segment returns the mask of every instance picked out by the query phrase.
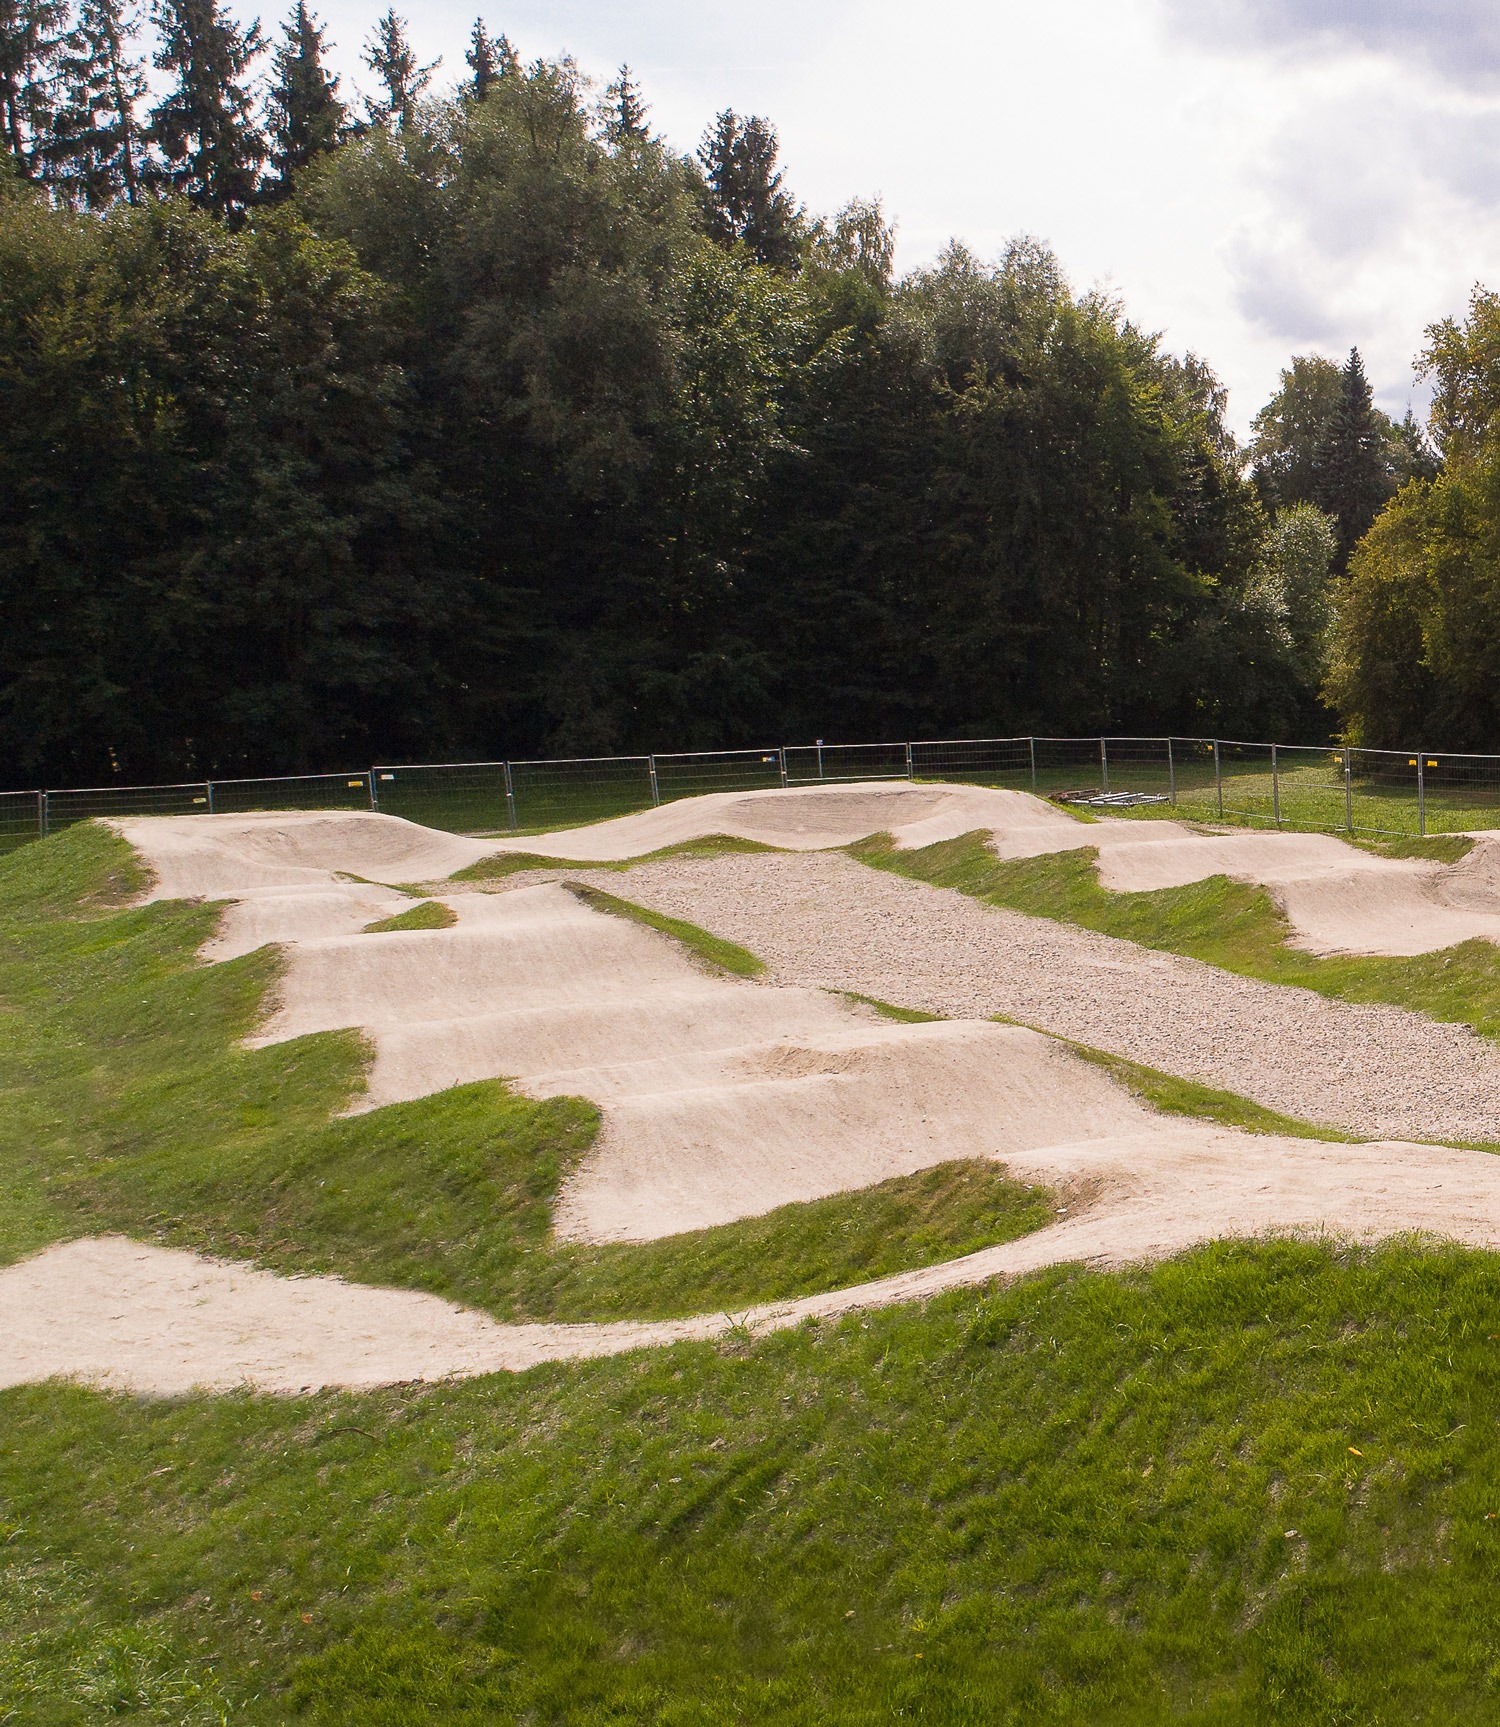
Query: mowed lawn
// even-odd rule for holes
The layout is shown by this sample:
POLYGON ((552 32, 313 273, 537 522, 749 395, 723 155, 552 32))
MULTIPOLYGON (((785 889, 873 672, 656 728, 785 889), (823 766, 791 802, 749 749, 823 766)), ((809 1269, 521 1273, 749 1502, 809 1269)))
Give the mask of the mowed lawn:
MULTIPOLYGON (((0 1722, 314 1723, 1493 1722, 1500 1710, 1500 1260, 1438 1245, 1225 1244, 1123 1276, 1074 1268, 825 1325, 445 1386, 285 1399, 244 1395, 155 1401, 54 1384, 0 1392, 0 1722)), ((120 906, 135 882, 128 853, 90 828, 0 862, 0 1258, 98 1228, 448 1293, 509 1317, 683 1311, 928 1261, 1047 1222, 1047 1197, 959 1164, 907 1185, 645 1248, 581 1254, 550 1241, 547 1203, 595 1129, 585 1104, 534 1105, 491 1084, 344 1121, 329 1119, 358 1086, 362 1052, 348 1033, 253 1052, 238 1047, 276 976, 272 954, 205 969, 192 961, 212 908, 120 906)))

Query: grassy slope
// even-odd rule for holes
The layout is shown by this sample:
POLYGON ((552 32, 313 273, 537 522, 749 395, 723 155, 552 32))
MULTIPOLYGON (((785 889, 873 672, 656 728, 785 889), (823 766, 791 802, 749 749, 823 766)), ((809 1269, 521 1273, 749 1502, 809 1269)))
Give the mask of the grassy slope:
POLYGON ((114 1229, 178 1244, 254 1256, 279 1269, 331 1271, 460 1298, 506 1317, 644 1317, 725 1308, 842 1285, 1012 1238, 1049 1221, 1047 1198, 987 1165, 956 1164, 753 1220, 645 1246, 567 1247, 550 1239, 550 1203, 559 1183, 593 1140, 598 1114, 580 1099, 533 1103, 490 1081, 347 1119, 329 1120, 360 1086, 365 1057, 356 1034, 331 1032, 256 1051, 240 1048, 277 973, 274 951, 207 968, 192 956, 215 922, 213 907, 158 904, 130 911, 109 908, 138 883, 129 849, 102 829, 81 826, 0 863, 0 1264, 68 1236, 114 1229), (68 916, 80 897, 92 902, 88 917, 68 916))
POLYGON ((545 1369, 465 1386, 298 1400, 228 1398, 151 1404, 52 1386, 0 1394, 0 1694, 34 1727, 99 1720, 129 1696, 135 1718, 396 1727, 412 1724, 882 1723, 1297 1724, 1490 1723, 1497 1712, 1496 1607, 1500 1266, 1488 1255, 1396 1249, 1342 1257, 1313 1244, 1216 1247, 1129 1277, 1055 1272, 1010 1287, 773 1337, 545 1369))
POLYGON ((1098 885, 1092 849, 1010 862, 995 858, 977 833, 917 850, 897 851, 883 838, 849 848, 866 863, 955 889, 992 904, 1077 924, 1150 947, 1190 955, 1231 971, 1356 1002, 1386 1002, 1466 1025, 1487 1036, 1500 1037, 1500 948, 1486 940, 1472 940, 1438 953, 1410 958, 1316 957, 1286 945, 1290 927, 1266 891, 1218 877, 1184 887, 1145 893, 1114 893, 1098 885))

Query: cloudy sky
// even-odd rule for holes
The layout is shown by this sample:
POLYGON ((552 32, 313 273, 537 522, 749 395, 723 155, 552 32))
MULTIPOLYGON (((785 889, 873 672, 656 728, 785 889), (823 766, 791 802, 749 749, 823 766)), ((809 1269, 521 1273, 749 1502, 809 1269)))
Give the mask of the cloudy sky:
MULTIPOLYGON (((569 52, 602 81, 627 60, 643 82, 655 124, 677 148, 691 149, 719 108, 766 114, 778 127, 790 184, 813 208, 831 211, 853 194, 880 195, 898 224, 901 268, 930 261, 952 235, 989 256, 1015 233, 1038 234, 1055 248, 1076 285, 1106 284, 1175 351, 1199 351, 1230 385, 1232 419, 1243 430, 1291 352, 1364 352, 1381 404, 1397 415, 1424 399, 1410 368, 1429 321, 1462 309, 1475 280, 1500 285, 1500 9, 1490 0, 1195 0, 857 0, 485 0, 492 30, 506 30, 526 58, 569 52)), ((457 76, 477 0, 407 0, 414 43, 457 76)), ((322 0, 339 67, 368 88, 357 54, 378 0, 322 0)))

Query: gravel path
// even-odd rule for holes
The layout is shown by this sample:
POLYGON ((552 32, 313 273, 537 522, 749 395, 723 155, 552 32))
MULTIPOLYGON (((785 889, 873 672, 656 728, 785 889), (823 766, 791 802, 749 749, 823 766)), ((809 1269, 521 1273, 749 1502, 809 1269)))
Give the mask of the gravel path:
POLYGON ((1245 979, 1205 964, 1060 923, 986 906, 960 894, 870 868, 839 854, 742 855, 641 865, 613 881, 615 892, 739 942, 766 960, 777 983, 831 987, 954 1017, 1005 1016, 1181 1076, 1238 1093, 1286 1114, 1377 1137, 1500 1142, 1500 1048, 1462 1028, 1393 1007, 1343 1004, 1303 990, 1245 979))

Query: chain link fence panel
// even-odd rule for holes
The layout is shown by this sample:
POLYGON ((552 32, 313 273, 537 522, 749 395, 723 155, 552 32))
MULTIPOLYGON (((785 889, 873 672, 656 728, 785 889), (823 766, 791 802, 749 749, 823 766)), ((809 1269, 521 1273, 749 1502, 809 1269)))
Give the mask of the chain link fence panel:
POLYGON ((1004 739, 972 740, 945 740, 914 742, 910 745, 913 777, 920 780, 959 782, 1026 791, 1034 789, 1034 759, 1030 738, 1019 737, 1004 739))
POLYGON ((43 815, 46 832, 50 834, 91 819, 189 815, 207 813, 211 807, 208 783, 200 781, 175 785, 91 788, 47 792, 43 794, 43 815))
POLYGON ((213 814, 229 814, 316 810, 367 811, 371 808, 370 777, 368 772, 222 780, 210 781, 213 814))
POLYGON ((39 792, 0 792, 0 854, 42 836, 43 794, 39 792))
POLYGON ((786 765, 787 785, 802 785, 821 781, 846 782, 911 778, 912 746, 905 743, 893 744, 820 744, 785 747, 782 752, 786 765))
POLYGON ((588 824, 648 808, 656 802, 650 757, 634 757, 515 762, 509 764, 518 831, 544 831, 551 828, 588 824))
POLYGON ((687 797, 716 793, 778 789, 784 784, 780 748, 753 750, 666 754, 653 756, 659 800, 664 803, 687 797))
POLYGON ((517 825, 505 762, 376 767, 373 771, 374 802, 379 811, 431 828, 461 833, 486 834, 505 832, 517 825))

